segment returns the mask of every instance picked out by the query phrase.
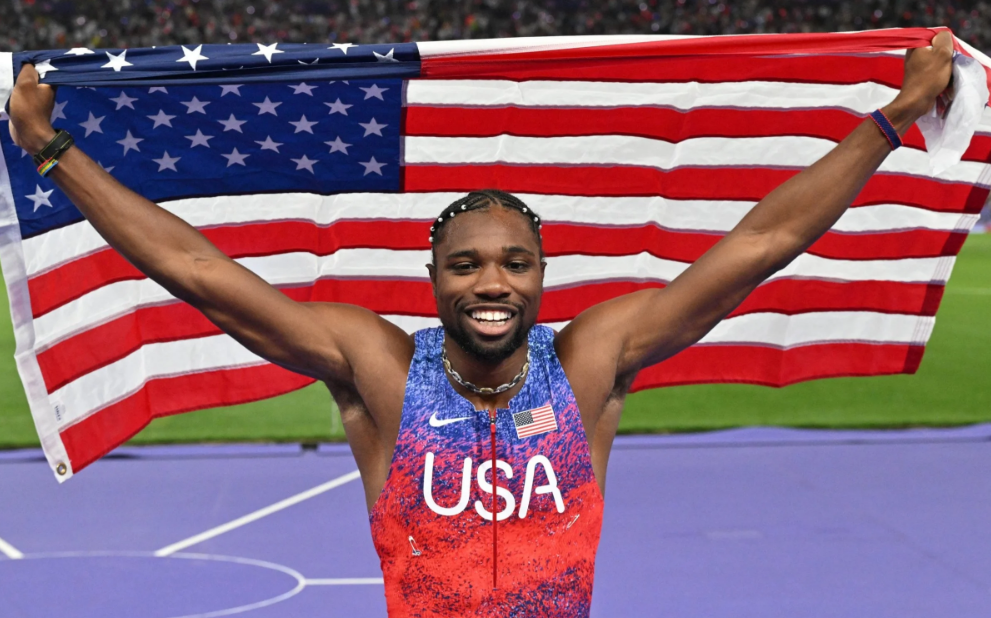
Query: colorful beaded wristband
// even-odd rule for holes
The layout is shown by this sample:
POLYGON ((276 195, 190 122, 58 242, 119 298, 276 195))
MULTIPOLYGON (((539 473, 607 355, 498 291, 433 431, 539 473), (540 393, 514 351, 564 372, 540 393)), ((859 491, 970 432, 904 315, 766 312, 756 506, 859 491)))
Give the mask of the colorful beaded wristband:
POLYGON ((878 109, 868 115, 874 122, 885 136, 889 143, 893 151, 903 145, 898 133, 894 126, 882 111, 878 109))
POLYGON ((59 159, 74 143, 72 136, 67 132, 63 130, 58 130, 54 138, 38 153, 33 156, 33 160, 37 166, 38 173, 43 177, 48 175, 57 164, 59 159))

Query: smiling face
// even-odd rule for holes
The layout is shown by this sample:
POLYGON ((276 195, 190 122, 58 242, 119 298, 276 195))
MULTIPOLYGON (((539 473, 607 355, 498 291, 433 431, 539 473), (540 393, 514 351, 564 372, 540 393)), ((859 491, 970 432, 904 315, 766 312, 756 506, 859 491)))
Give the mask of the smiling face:
POLYGON ((527 334, 536 321, 542 292, 543 268, 538 240, 526 217, 518 211, 493 204, 489 208, 462 213, 445 225, 444 237, 434 248, 436 263, 429 267, 440 319, 448 335, 464 350, 481 361, 496 363, 509 357, 526 342, 527 334))

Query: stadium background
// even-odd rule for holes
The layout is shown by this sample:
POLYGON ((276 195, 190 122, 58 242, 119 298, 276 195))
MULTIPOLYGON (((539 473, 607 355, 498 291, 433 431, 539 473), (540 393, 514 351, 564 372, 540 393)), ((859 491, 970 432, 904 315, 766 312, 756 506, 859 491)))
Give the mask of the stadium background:
MULTIPOLYGON (((723 2, 719 0, 633 1, 562 0, 541 2, 489 0, 369 0, 288 2, 240 0, 121 1, 11 0, 0 3, 0 51, 75 47, 134 47, 227 42, 376 42, 523 36, 594 34, 717 34, 836 31, 915 26, 949 26, 958 37, 985 51, 991 50, 991 2, 939 2, 919 0, 723 2)), ((684 386, 639 393, 629 397, 620 432, 686 431, 748 425, 783 425, 813 427, 892 427, 963 424, 991 420, 991 380, 986 379, 991 363, 991 234, 972 234, 960 254, 918 375, 824 380, 777 389, 743 385, 684 386)), ((315 385, 278 399, 156 420, 134 442, 267 441, 313 442, 343 439, 337 412, 324 387, 315 385)), ((37 446, 37 439, 13 360, 14 340, 7 310, 0 313, 0 448, 37 446)), ((978 230, 986 229, 990 216, 986 207, 978 230)), ((7 306, 5 291, 0 288, 0 304, 7 306)))

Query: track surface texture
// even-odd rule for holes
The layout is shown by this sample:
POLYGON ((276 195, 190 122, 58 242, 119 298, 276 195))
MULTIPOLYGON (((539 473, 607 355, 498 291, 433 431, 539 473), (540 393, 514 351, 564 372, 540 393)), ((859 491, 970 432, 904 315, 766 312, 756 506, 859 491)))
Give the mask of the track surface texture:
MULTIPOLYGON (((597 566, 593 613, 597 618, 639 616, 707 617, 981 618, 991 615, 991 481, 991 425, 945 430, 865 431, 816 431, 758 428, 672 436, 618 437, 608 474, 605 520, 597 566)), ((60 487, 36 450, 0 452, 0 612, 4 618, 165 618, 240 615, 250 618, 383 617, 386 613, 378 563, 371 541, 361 488, 350 453, 340 444, 305 452, 296 445, 124 447, 60 487)))

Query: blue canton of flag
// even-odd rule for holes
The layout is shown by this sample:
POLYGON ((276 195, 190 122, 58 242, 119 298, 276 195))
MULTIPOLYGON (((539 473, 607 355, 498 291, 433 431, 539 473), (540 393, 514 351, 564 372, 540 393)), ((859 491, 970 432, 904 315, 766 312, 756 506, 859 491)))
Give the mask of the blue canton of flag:
MULTIPOLYGON (((52 117, 55 127, 68 130, 82 149, 129 188, 154 201, 201 196, 293 192, 328 194, 348 192, 393 192, 399 190, 403 79, 387 76, 409 71, 413 61, 398 62, 396 46, 369 46, 333 47, 298 45, 284 52, 273 46, 230 46, 201 46, 198 55, 184 47, 185 63, 175 48, 139 51, 128 58, 123 52, 78 53, 38 59, 21 53, 17 60, 35 62, 45 83, 73 83, 71 70, 92 72, 97 63, 106 65, 108 86, 60 87, 52 117), (261 83, 260 78, 273 79, 269 67, 279 67, 284 81, 261 83), (161 86, 135 86, 138 75, 161 86), (346 79, 349 75, 384 75, 370 79, 346 79), (112 65, 122 57, 129 63, 118 70, 112 65), (328 75, 345 79, 321 79, 328 75), (195 55, 211 58, 194 60, 195 55)), ((31 157, 11 142, 7 130, 0 132, 22 235, 25 239, 80 220, 82 216, 50 180, 37 176, 31 157)), ((415 58, 415 49, 401 48, 399 57, 415 58)))

